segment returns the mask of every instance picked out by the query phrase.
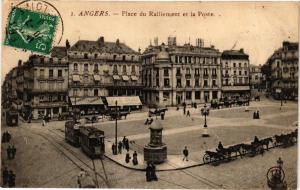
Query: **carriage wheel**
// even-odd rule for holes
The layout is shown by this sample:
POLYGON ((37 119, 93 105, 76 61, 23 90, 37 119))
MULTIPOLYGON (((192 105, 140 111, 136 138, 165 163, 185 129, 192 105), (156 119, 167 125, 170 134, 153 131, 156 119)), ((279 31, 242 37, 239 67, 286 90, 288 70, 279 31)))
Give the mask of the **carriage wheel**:
POLYGON ((205 163, 206 164, 211 162, 211 158, 206 152, 203 157, 203 163, 205 163))
POLYGON ((283 182, 285 178, 285 174, 283 170, 277 166, 274 166, 270 168, 267 173, 267 177, 268 185, 275 185, 272 179, 274 175, 277 175, 281 178, 279 179, 282 183, 283 182))

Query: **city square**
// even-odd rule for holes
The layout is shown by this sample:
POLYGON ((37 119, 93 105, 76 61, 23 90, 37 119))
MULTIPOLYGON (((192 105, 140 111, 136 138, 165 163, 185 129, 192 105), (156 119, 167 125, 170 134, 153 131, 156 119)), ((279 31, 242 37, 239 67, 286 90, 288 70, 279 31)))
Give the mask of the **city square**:
MULTIPOLYGON (((125 136, 134 143, 130 144, 130 152, 137 151, 140 163, 136 167, 131 163, 125 163, 125 149, 122 155, 113 155, 109 145, 114 142, 115 130, 115 123, 106 119, 100 120, 92 125, 104 131, 106 135, 106 155, 102 161, 94 160, 95 168, 100 174, 96 183, 91 159, 80 150, 67 143, 64 138, 64 121, 50 121, 44 128, 41 121, 29 124, 21 122, 20 127, 3 127, 2 131, 8 130, 12 135, 13 145, 23 148, 18 149, 18 157, 14 160, 8 160, 4 157, 2 161, 4 165, 14 168, 17 176, 23 176, 16 180, 20 187, 77 187, 76 176, 80 170, 77 165, 85 169, 89 174, 90 178, 87 183, 99 187, 122 188, 213 188, 267 188, 266 172, 271 166, 276 165, 276 161, 280 156, 284 162, 283 166, 286 176, 286 180, 290 188, 296 187, 296 176, 297 146, 285 148, 279 147, 265 151, 264 155, 258 155, 254 157, 246 156, 242 159, 238 159, 215 166, 210 164, 203 165, 204 150, 215 149, 220 140, 224 146, 245 142, 253 141, 254 135, 260 139, 278 134, 287 133, 296 129, 295 122, 297 120, 297 104, 289 101, 280 106, 280 102, 264 99, 259 102, 250 102, 249 112, 245 112, 245 106, 211 110, 207 120, 210 137, 201 137, 204 121, 199 109, 187 107, 191 114, 190 118, 183 114, 183 107, 178 110, 170 108, 166 113, 165 120, 158 117, 154 123, 159 122, 163 127, 163 142, 167 143, 169 161, 157 166, 159 181, 145 184, 145 171, 140 170, 145 168, 146 163, 143 162, 143 146, 149 142, 149 126, 144 124, 148 111, 134 112, 128 115, 126 119, 118 120, 118 141, 125 136), (187 146, 190 152, 189 162, 183 161, 182 149, 187 146), (259 110, 261 114, 261 119, 255 121, 252 117, 254 110, 259 110), (26 174, 28 170, 30 170, 30 175, 26 174), (254 164, 256 167, 249 166, 254 164)), ((2 152, 5 152, 6 144, 2 144, 2 152)))
POLYGON ((295 2, 145 2, 107 2, 95 1, 5 0, 3 4, 3 33, 5 41, 2 48, 1 99, 1 188, 80 188, 173 189, 261 189, 284 190, 297 188, 298 148, 298 112, 299 16, 299 5, 295 2))

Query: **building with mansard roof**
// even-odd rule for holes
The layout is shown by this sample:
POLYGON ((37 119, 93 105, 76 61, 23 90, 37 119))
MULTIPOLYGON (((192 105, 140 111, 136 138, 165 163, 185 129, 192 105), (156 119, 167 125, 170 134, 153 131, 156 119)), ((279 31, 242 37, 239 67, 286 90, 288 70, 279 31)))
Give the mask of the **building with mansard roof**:
POLYGON ((283 98, 284 99, 293 99, 298 96, 298 43, 288 42, 289 41, 284 41, 279 49, 278 49, 270 56, 265 65, 269 68, 269 72, 266 74, 268 90, 274 98, 279 99, 283 98))
POLYGON ((31 113, 33 119, 41 119, 43 115, 47 115, 53 118, 57 117, 61 114, 68 111, 68 100, 67 96, 68 88, 68 63, 66 55, 67 48, 63 47, 53 47, 51 57, 47 57, 39 55, 31 55, 28 60, 22 66, 22 81, 22 88, 17 88, 22 91, 22 96, 23 106, 23 110, 26 118, 31 113))
MULTIPOLYGON (((72 46, 67 51, 69 63, 69 92, 68 92, 72 106, 78 107, 85 113, 96 112, 104 107, 104 97, 115 97, 120 96, 127 97, 128 102, 132 102, 133 106, 123 105, 118 106, 125 106, 131 109, 140 108, 141 103, 139 98, 132 98, 132 96, 136 96, 140 97, 142 88, 141 77, 140 78, 141 66, 139 52, 135 51, 117 39, 116 42, 108 42, 104 41, 104 37, 100 37, 99 39, 94 41, 80 40, 78 41, 72 46), (134 104, 132 100, 137 100, 134 104)), ((111 107, 115 105, 107 105, 111 107)))
POLYGON ((203 40, 197 39, 195 46, 190 44, 178 45, 177 46, 175 37, 169 37, 167 46, 163 43, 159 46, 156 42, 155 46, 149 45, 143 53, 141 58, 142 60, 142 76, 144 88, 144 100, 148 105, 167 106, 174 106, 184 103, 188 104, 208 102, 212 100, 221 98, 221 53, 212 46, 210 47, 204 47, 203 40))
POLYGON ((243 49, 239 49, 241 50, 227 50, 223 51, 222 56, 222 92, 223 98, 232 98, 234 99, 241 96, 248 97, 250 96, 249 65, 249 55, 246 54, 243 49))

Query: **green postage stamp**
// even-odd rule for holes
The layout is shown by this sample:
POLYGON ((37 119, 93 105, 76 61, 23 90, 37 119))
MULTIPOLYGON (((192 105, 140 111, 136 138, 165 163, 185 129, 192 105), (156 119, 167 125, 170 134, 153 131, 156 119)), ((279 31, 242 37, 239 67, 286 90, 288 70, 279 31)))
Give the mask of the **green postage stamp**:
POLYGON ((55 16, 43 13, 33 11, 16 7, 14 7, 11 12, 8 18, 8 22, 6 28, 6 36, 4 44, 10 46, 44 54, 49 54, 52 48, 52 44, 55 36, 56 28, 58 21, 58 16, 55 16))

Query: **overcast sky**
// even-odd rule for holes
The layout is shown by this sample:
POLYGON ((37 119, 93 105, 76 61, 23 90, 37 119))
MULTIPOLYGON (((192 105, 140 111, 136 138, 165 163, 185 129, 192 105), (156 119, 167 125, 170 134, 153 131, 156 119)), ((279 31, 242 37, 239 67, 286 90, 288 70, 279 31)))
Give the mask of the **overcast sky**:
MULTIPOLYGON (((202 2, 184 3, 178 2, 172 3, 168 2, 160 3, 154 2, 150 3, 138 2, 124 2, 114 3, 90 1, 52 1, 51 4, 55 6, 60 13, 62 17, 64 25, 64 33, 60 45, 65 45, 65 40, 68 38, 72 46, 78 39, 97 40, 100 36, 104 36, 105 41, 114 41, 118 38, 136 51, 140 47, 143 51, 148 45, 152 39, 157 36, 160 43, 167 42, 167 37, 171 35, 177 37, 177 44, 183 45, 186 42, 190 42, 195 45, 196 38, 203 38, 205 46, 214 45, 219 51, 230 49, 236 44, 235 49, 244 48, 244 51, 249 54, 250 63, 256 65, 265 63, 266 59, 273 53, 275 49, 279 48, 284 40, 298 41, 298 3, 294 2, 270 2, 266 3, 234 2, 221 3, 211 2, 202 2), (200 11, 207 13, 213 13, 214 16, 179 17, 121 16, 122 11, 135 12, 138 14, 142 11, 146 13, 150 11, 177 12, 181 14, 200 11), (108 11, 110 16, 78 16, 81 11, 102 11, 100 10, 108 11), (71 16, 72 11, 75 16, 71 16), (118 16, 113 14, 118 12, 118 16)), ((14 48, 3 46, 2 51, 2 80, 11 68, 17 65, 18 59, 26 60, 30 53, 21 51, 14 48)), ((6 1, 3 7, 3 17, 2 34, 4 35, 5 26, 8 13, 7 9, 11 3, 6 1)), ((14 4, 19 1, 13 1, 14 4)))

